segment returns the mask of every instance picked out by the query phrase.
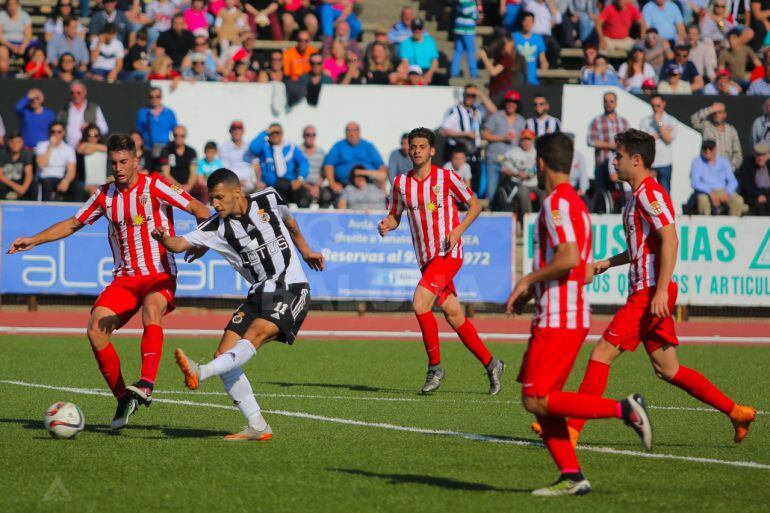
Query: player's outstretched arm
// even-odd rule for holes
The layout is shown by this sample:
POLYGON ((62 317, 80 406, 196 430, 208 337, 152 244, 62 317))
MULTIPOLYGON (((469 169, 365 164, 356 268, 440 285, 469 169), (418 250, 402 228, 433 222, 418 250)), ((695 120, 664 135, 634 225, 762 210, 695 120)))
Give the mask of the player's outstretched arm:
POLYGON ((211 213, 208 207, 198 200, 194 198, 188 205, 185 209, 186 211, 196 217, 196 220, 200 223, 204 222, 210 217, 211 213))
POLYGON ((506 303, 506 310, 508 314, 513 313, 521 308, 530 298, 530 289, 532 285, 541 282, 557 279, 567 274, 580 263, 579 250, 576 242, 567 242, 559 244, 556 248, 553 259, 541 268, 521 278, 512 291, 506 303))
POLYGON ((176 253, 187 251, 195 247, 185 239, 177 236, 170 236, 164 227, 158 226, 152 231, 151 236, 169 251, 176 253))
POLYGON ((293 216, 284 213, 283 218, 285 224, 291 236, 292 240, 307 264, 315 271, 322 271, 324 267, 324 258, 322 253, 312 251, 293 216))
POLYGON ((24 251, 28 251, 38 245, 66 238, 81 229, 85 225, 72 216, 51 226, 31 237, 20 237, 13 241, 7 253, 11 254, 24 251))

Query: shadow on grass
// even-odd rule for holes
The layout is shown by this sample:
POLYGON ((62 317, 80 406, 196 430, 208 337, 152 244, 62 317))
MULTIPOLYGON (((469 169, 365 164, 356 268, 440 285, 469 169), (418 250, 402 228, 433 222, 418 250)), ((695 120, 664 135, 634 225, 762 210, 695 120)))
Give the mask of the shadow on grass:
MULTIPOLYGON (((141 425, 131 424, 126 428, 132 432, 137 432, 148 433, 153 431, 160 432, 163 436, 138 436, 134 438, 158 439, 167 438, 206 438, 213 437, 220 438, 230 433, 226 431, 195 428, 185 428, 154 425, 141 425)), ((41 433, 45 431, 45 426, 43 420, 3 418, 0 418, 0 425, 5 424, 16 424, 25 429, 40 431, 41 433)), ((114 431, 110 429, 109 425, 103 424, 87 424, 84 428, 84 432, 93 433, 111 436, 120 436, 121 431, 114 431)), ((40 436, 40 438, 49 438, 40 436)))
POLYGON ((405 484, 417 484, 431 486, 448 490, 469 491, 488 492, 490 491, 497 492, 530 493, 531 489, 501 488, 481 483, 468 482, 446 477, 430 476, 415 474, 393 474, 372 472, 356 469, 331 468, 326 470, 353 475, 385 480, 394 485, 405 484))
POLYGON ((350 384, 320 383, 285 382, 281 381, 265 381, 262 383, 278 386, 283 388, 302 387, 313 387, 337 389, 342 389, 360 392, 397 392, 401 393, 406 392, 413 392, 413 390, 373 387, 364 385, 350 384))

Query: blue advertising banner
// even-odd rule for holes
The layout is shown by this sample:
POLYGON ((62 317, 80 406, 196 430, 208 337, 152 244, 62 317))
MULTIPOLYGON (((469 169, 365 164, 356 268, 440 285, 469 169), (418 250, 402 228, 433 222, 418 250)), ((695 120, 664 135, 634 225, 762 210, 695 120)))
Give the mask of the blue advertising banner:
MULTIPOLYGON (((294 214, 311 247, 324 254, 327 268, 321 273, 305 269, 310 281, 312 296, 317 299, 386 300, 409 300, 420 277, 406 217, 400 227, 383 239, 377 234, 376 227, 383 214, 312 211, 299 211, 294 214)), ((34 234, 52 224, 73 215, 78 207, 73 205, 14 202, 0 204, 0 238, 3 250, 0 260, 0 293, 97 295, 111 280, 113 263, 107 239, 107 223, 102 219, 66 239, 34 248, 28 252, 6 256, 5 251, 15 238, 34 234)), ((455 282, 461 300, 501 303, 505 301, 511 289, 514 266, 514 225, 512 217, 507 215, 482 215, 464 235, 465 263, 455 282)), ((178 256, 178 295, 184 297, 243 297, 250 287, 217 253, 210 252, 197 262, 186 263, 178 256)), ((195 229, 195 220, 183 212, 175 215, 175 227, 179 234, 195 229)))

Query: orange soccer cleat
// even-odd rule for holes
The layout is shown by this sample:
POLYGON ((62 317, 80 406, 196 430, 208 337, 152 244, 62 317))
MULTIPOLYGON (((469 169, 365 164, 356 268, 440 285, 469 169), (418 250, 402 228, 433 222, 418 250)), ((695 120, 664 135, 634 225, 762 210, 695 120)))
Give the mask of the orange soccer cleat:
POLYGON ((247 426, 240 432, 224 436, 224 441, 267 441, 273 438, 273 434, 269 425, 266 425, 264 429, 260 430, 247 426))
POLYGON ((196 390, 199 385, 199 367, 198 363, 188 357, 183 350, 178 348, 175 352, 175 359, 180 369, 184 373, 185 384, 189 390, 196 390))
MULTIPOLYGON (((580 434, 580 431, 568 426, 568 430, 570 441, 573 447, 577 446, 580 434)), ((542 438, 543 434, 542 426, 537 422, 532 422, 531 427, 532 431, 540 437, 542 438)))
POLYGON ((734 443, 740 443, 747 436, 750 424, 752 422, 756 419, 756 411, 753 407, 738 405, 736 404, 730 413, 729 416, 735 430, 734 443))

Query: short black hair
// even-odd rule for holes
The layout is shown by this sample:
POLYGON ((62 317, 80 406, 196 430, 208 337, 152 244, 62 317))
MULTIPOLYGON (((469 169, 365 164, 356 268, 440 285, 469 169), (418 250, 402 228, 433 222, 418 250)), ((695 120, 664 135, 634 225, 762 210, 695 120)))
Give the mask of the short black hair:
POLYGON ((666 103, 666 101, 664 97, 660 94, 658 93, 656 93, 650 96, 650 102, 655 99, 659 99, 665 103, 666 103))
POLYGON ((450 158, 454 156, 456 154, 461 153, 467 157, 467 153, 465 149, 462 147, 458 145, 453 148, 450 153, 450 158))
POLYGON ((525 18, 530 17, 534 20, 535 16, 534 13, 533 13, 529 11, 524 11, 521 15, 521 20, 522 22, 525 18))
POLYGON ((22 138, 23 136, 19 130, 11 130, 13 131, 9 131, 6 135, 6 140, 9 141, 16 138, 22 138))
POLYGON ((210 191, 220 184, 224 184, 235 187, 240 187, 240 181, 237 175, 232 171, 226 168, 220 168, 212 173, 207 180, 207 187, 210 191))
POLYGON ((208 151, 209 149, 218 150, 216 142, 212 141, 207 141, 204 147, 204 151, 208 151))
POLYGON ((535 146, 538 158, 542 159, 549 170, 562 173, 569 175, 571 170, 574 153, 574 144, 573 139, 561 132, 541 135, 535 142, 535 146))
POLYGON ((642 158, 645 168, 650 169, 655 159, 655 140, 652 135, 637 129, 630 129, 615 136, 615 141, 618 149, 623 148, 632 157, 637 154, 642 158))
POLYGON ((66 128, 62 122, 58 121, 54 121, 49 124, 48 129, 49 133, 51 133, 53 128, 56 126, 59 126, 66 130, 66 128))
POLYGON ((408 135, 408 140, 410 145, 414 139, 419 138, 424 138, 428 140, 430 147, 434 148, 436 143, 436 138, 435 133, 431 130, 427 128, 423 127, 418 127, 410 131, 408 135))
POLYGON ((115 133, 108 138, 107 145, 108 153, 126 151, 135 155, 137 150, 135 143, 129 134, 123 133, 115 133))
POLYGON ((701 151, 709 149, 710 150, 712 150, 716 148, 716 143, 715 141, 710 139, 705 139, 707 140, 703 140, 701 147, 701 151))
POLYGON ((116 24, 112 23, 108 23, 106 24, 105 24, 101 32, 101 34, 113 34, 117 33, 117 28, 116 24))

